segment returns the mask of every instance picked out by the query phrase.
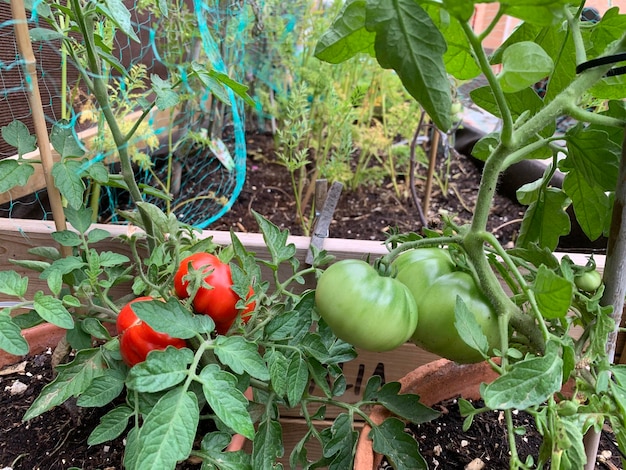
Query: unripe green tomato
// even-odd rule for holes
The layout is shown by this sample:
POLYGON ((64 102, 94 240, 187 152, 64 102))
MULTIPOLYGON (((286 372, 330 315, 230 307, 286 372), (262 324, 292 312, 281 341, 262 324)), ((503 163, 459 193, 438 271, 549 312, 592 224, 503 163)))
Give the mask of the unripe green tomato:
POLYGON ((444 275, 454 271, 455 266, 447 250, 439 248, 420 248, 407 251, 398 256, 392 263, 392 268, 397 269, 396 278, 408 287, 416 301, 418 308, 418 316, 420 308, 419 306, 426 290, 439 278, 444 275))
POLYGON ((595 292, 599 288, 602 283, 602 277, 598 271, 594 270, 592 271, 588 271, 576 276, 574 280, 577 288, 585 292, 595 292))
POLYGON ((414 332, 418 318, 416 303, 407 287, 394 278, 381 276, 370 264, 360 260, 342 260, 328 267, 320 277, 317 284, 315 295, 316 309, 337 337, 359 348, 371 351, 386 351, 394 349, 407 341, 414 332))
POLYGON ((487 339, 491 351, 494 347, 498 347, 500 343, 498 320, 497 315, 488 302, 470 275, 464 272, 454 272, 445 275, 436 280, 426 291, 421 301, 418 305, 418 311, 420 315, 418 325, 412 339, 417 344, 426 350, 451 360, 461 363, 470 363, 483 361, 483 357, 479 352, 468 345, 461 339, 455 325, 455 311, 457 295, 461 298, 478 323, 487 339))

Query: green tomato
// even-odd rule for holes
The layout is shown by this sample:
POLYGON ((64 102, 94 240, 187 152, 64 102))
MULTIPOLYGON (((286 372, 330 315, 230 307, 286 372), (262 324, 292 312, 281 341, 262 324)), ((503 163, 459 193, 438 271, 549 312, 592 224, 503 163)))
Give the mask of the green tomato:
POLYGON ((408 287, 412 294, 418 306, 418 315, 419 313, 419 305, 427 288, 431 286, 438 278, 455 270, 455 266, 448 251, 440 248, 424 248, 420 249, 415 249, 404 252, 393 261, 392 266, 397 271, 396 278, 408 287))
POLYGON ((483 357, 479 352, 468 345, 462 340, 455 326, 455 311, 457 295, 461 298, 486 336, 490 352, 494 347, 498 347, 500 339, 497 315, 481 292, 471 276, 464 272, 453 272, 444 275, 436 280, 423 294, 418 305, 419 321, 412 339, 417 345, 430 352, 460 363, 470 363, 483 361, 483 357))
POLYGON ((317 284, 315 296, 317 311, 337 337, 357 347, 370 351, 388 351, 396 348, 408 340, 416 328, 418 317, 415 301, 406 286, 394 278, 381 276, 370 264, 360 260, 342 260, 328 267, 320 277, 317 284))
POLYGON ((594 270, 588 271, 576 276, 574 280, 577 288, 585 292, 595 292, 599 288, 602 283, 602 277, 598 271, 594 270))

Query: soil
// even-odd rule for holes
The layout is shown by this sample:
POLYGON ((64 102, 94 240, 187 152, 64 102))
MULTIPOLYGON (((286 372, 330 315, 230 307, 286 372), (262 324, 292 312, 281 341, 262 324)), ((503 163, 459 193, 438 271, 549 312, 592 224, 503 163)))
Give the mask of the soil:
MULTIPOLYGON (((296 216, 296 205, 289 174, 285 167, 279 164, 274 152, 274 142, 271 135, 256 133, 247 136, 248 161, 246 182, 241 193, 231 210, 208 228, 214 230, 259 231, 251 210, 260 213, 281 228, 288 228, 293 235, 303 235, 304 231, 296 216)), ((328 235, 333 238, 385 240, 391 231, 396 230, 402 232, 419 231, 422 227, 417 209, 406 189, 408 183, 402 178, 397 179, 400 195, 396 194, 391 180, 387 177, 381 185, 361 186, 353 191, 344 189, 339 200, 328 235)), ((481 172, 480 167, 467 157, 453 152, 449 168, 450 182, 445 193, 438 184, 433 184, 430 207, 426 216, 430 228, 440 228, 442 224, 442 215, 449 214, 457 224, 469 223, 471 217, 477 193, 481 172)), ((503 195, 497 194, 492 209, 488 229, 494 233, 503 244, 512 244, 516 237, 525 207, 503 195)), ((426 168, 422 166, 418 171, 419 175, 416 182, 418 196, 424 193, 426 168)), ((437 172, 443 172, 445 163, 440 157, 437 172)))
MULTIPOLYGON (((409 425, 405 430, 417 440, 421 453, 431 470, 465 469, 470 470, 501 470, 509 468, 509 445, 507 439, 504 412, 494 411, 476 415, 469 430, 462 431, 464 418, 460 415, 457 399, 450 399, 432 406, 442 414, 438 419, 419 425, 409 425)), ((532 416, 524 412, 518 412, 513 415, 514 425, 526 428, 526 433, 516 437, 516 446, 520 457, 523 461, 529 455, 534 455, 536 460, 537 450, 541 444, 541 436, 536 430, 532 416)), ((621 458, 614 435, 606 428, 601 435, 596 468, 608 470, 622 469, 621 458)), ((393 468, 384 460, 380 466, 380 470, 387 470, 393 468)), ((473 401, 474 408, 483 407, 483 401, 473 401)))
MULTIPOLYGON (((60 406, 26 423, 21 422, 23 415, 44 386, 52 379, 49 353, 28 358, 24 362, 0 370, 0 387, 3 391, 0 400, 0 412, 3 417, 0 432, 0 469, 5 470, 66 470, 74 467, 84 470, 121 470, 124 448, 124 439, 120 438, 108 443, 91 447, 86 444, 89 433, 110 408, 94 409, 60 406)), ((437 420, 407 429, 418 441, 421 451, 431 469, 445 469, 502 470, 508 467, 508 444, 505 439, 504 420, 497 412, 477 414, 469 431, 462 431, 463 418, 459 414, 455 399, 434 405, 443 414, 437 420), (466 467, 472 460, 477 466, 477 459, 483 462, 484 466, 466 467)), ((602 434, 597 468, 609 470, 621 469, 620 455, 612 434, 607 431, 602 434)), ((518 437, 520 456, 535 452, 541 440, 538 433, 531 426, 526 435, 518 437)), ((527 427, 532 420, 526 414, 518 413, 515 418, 515 423, 527 427)), ((200 469, 200 464, 185 462, 177 465, 177 470, 200 469)), ((391 468, 383 462, 382 469, 391 468)), ((476 407, 482 406, 480 402, 475 402, 476 407)))

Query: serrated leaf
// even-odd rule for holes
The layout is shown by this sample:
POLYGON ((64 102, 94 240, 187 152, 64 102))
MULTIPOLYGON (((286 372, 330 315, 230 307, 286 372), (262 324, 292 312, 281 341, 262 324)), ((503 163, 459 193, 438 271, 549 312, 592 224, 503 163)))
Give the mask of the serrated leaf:
POLYGON ((7 295, 21 298, 25 295, 28 288, 28 278, 20 276, 16 271, 0 271, 0 293, 7 295))
POLYGON ((387 418, 381 425, 373 427, 368 436, 373 440, 373 448, 375 452, 385 455, 396 470, 427 470, 428 466, 419 452, 417 441, 411 436, 404 432, 404 423, 396 418, 387 418))
POLYGON ((87 442, 90 446, 101 444, 105 442, 113 440, 121 435, 128 425, 128 420, 133 414, 133 410, 124 404, 113 409, 100 418, 100 422, 89 435, 87 442))
POLYGON ((287 400, 290 406, 296 406, 301 400, 308 385, 309 373, 306 361, 302 357, 300 354, 296 353, 291 356, 289 365, 287 371, 287 379, 289 384, 287 392, 287 400))
POLYGON ((486 386, 481 394, 487 407, 494 409, 525 409, 543 403, 553 394, 561 389, 563 361, 558 354, 558 345, 549 342, 544 356, 534 356, 514 364, 508 372, 486 386))
POLYGON ((397 382, 390 382, 382 386, 377 395, 377 401, 391 412, 416 424, 427 422, 438 417, 439 413, 428 407, 419 401, 419 396, 415 394, 399 394, 401 385, 397 382))
POLYGON ((554 188, 548 188, 542 192, 538 200, 529 206, 524 216, 516 246, 525 248, 536 242, 540 247, 544 247, 554 250, 558 244, 559 238, 569 233, 571 226, 569 217, 565 210, 569 202, 567 195, 561 190, 554 188))
POLYGON ((254 437, 252 459, 252 466, 255 470, 276 469, 274 462, 283 455, 282 430, 280 423, 278 421, 265 419, 260 424, 257 432, 254 437))
POLYGON ((120 29, 123 33, 134 41, 139 43, 139 39, 133 28, 133 23, 131 20, 131 14, 125 4, 120 0, 103 0, 102 5, 106 5, 107 15, 120 29))
POLYGON ((204 394, 209 404, 219 419, 223 421, 223 423, 234 431, 252 440, 255 434, 254 427, 250 415, 247 410, 248 401, 243 394, 237 387, 237 378, 232 374, 222 370, 215 364, 210 364, 202 369, 199 375, 201 381, 204 394))
POLYGON ((409 94, 415 98, 442 131, 447 131, 451 125, 450 111, 451 107, 451 97, 449 81, 443 58, 446 48, 445 40, 439 30, 434 24, 426 11, 417 3, 411 0, 396 0, 392 2, 367 2, 366 29, 376 32, 375 45, 376 56, 381 67, 395 70, 409 94))
POLYGON ((216 341, 214 351, 221 362, 231 368, 237 374, 247 373, 251 376, 261 380, 268 380, 270 376, 266 365, 258 351, 258 346, 254 343, 248 341, 244 338, 240 336, 219 336, 216 341))
POLYGON ((12 354, 21 356, 27 354, 29 351, 29 344, 21 334, 21 329, 18 324, 15 323, 10 316, 0 312, 0 349, 12 354))
POLYGON ((131 261, 127 256, 115 252, 105 251, 102 252, 98 253, 99 265, 105 267, 110 267, 123 266, 131 261))
POLYGON ((91 225, 92 221, 92 209, 87 207, 81 207, 77 209, 74 209, 70 207, 66 207, 64 211, 68 222, 72 225, 72 227, 76 230, 81 234, 83 234, 88 230, 91 225))
POLYGON ((64 230, 62 231, 52 232, 51 237, 56 241, 63 246, 74 247, 79 246, 83 243, 80 237, 77 233, 70 230, 64 230))
POLYGON ((292 259, 296 252, 296 246, 292 243, 287 244, 289 233, 287 230, 282 230, 274 224, 257 213, 252 211, 263 235, 264 240, 272 259, 272 263, 268 264, 272 269, 276 270, 281 263, 292 259))
POLYGON ((203 462, 203 466, 207 466, 207 469, 218 468, 221 470, 252 470, 251 463, 251 456, 242 450, 225 452, 223 451, 231 441, 231 436, 223 432, 212 432, 206 434, 203 439, 201 445, 203 462))
MULTIPOLYGON (((80 144, 74 131, 70 124, 66 121, 58 121, 53 126, 50 135, 50 141, 55 150, 61 155, 62 160, 68 157, 80 157, 84 155, 84 149, 80 144)), ((77 162, 73 162, 76 163, 76 168, 80 168, 80 164, 77 162)), ((80 206, 76 206, 77 209, 80 206)))
POLYGON ((365 28, 366 6, 366 1, 362 0, 347 1, 329 29, 322 36, 316 46, 315 51, 315 56, 319 59, 330 63, 337 64, 343 62, 360 53, 368 53, 373 55, 373 50, 375 34, 365 28))
POLYGON ((87 333, 95 338, 102 340, 108 340, 112 338, 109 332, 103 325, 100 320, 94 317, 88 317, 83 320, 81 324, 81 328, 87 333))
POLYGON ((151 74, 152 88, 156 95, 156 105, 159 110, 165 110, 177 105, 179 101, 179 95, 173 89, 172 84, 156 75, 151 74))
POLYGON ((544 317, 548 319, 561 318, 565 317, 569 309, 573 293, 573 287, 571 282, 555 273, 544 266, 540 266, 532 287, 539 309, 544 317))
POLYGON ((30 178, 34 173, 34 168, 31 164, 25 163, 19 163, 12 159, 5 159, 0 161, 0 193, 4 193, 17 186, 26 186, 30 178))
POLYGON ((78 397, 77 405, 81 407, 101 407, 111 402, 120 395, 124 388, 124 381, 121 374, 114 374, 112 370, 111 373, 95 378, 82 394, 78 397))
POLYGON ((40 394, 35 400, 25 414, 23 419, 27 421, 61 404, 73 396, 77 396, 87 389, 94 379, 105 374, 107 366, 99 349, 90 349, 78 351, 74 360, 68 364, 61 365, 57 367, 58 374, 54 381, 45 386, 40 394))
POLYGON ((142 426, 139 431, 137 444, 138 454, 134 463, 134 470, 142 470, 148 468, 174 468, 177 462, 188 457, 192 449, 199 419, 199 409, 196 394, 179 387, 172 390, 163 396, 159 400, 145 418, 142 426))
POLYGON ((182 306, 178 300, 172 297, 167 302, 163 302, 156 300, 136 302, 131 305, 132 309, 139 318, 149 324, 154 330, 165 333, 175 338, 188 339, 193 337, 197 334, 210 333, 214 328, 214 324, 211 318, 206 315, 194 315, 182 306))
POLYGON ((126 380, 126 385, 131 389, 146 393, 153 393, 165 390, 178 384, 184 380, 188 375, 188 366, 192 363, 194 355, 190 349, 184 348, 178 349, 172 346, 168 346, 165 350, 154 350, 149 353, 146 360, 132 367, 128 373, 126 380))
POLYGON ((348 414, 342 413, 336 417, 330 429, 330 439, 324 443, 323 450, 324 457, 332 459, 328 467, 331 470, 341 470, 353 467, 353 458, 358 436, 358 432, 354 430, 352 420, 348 414))
POLYGON ((65 329, 70 330, 74 328, 74 321, 70 312, 66 309, 61 300, 51 296, 43 294, 43 292, 39 291, 34 295, 33 307, 40 317, 48 322, 65 329))
POLYGON ((538 82, 551 73, 554 67, 554 63, 551 57, 545 52, 541 46, 531 41, 525 41, 513 44, 504 50, 502 58, 502 69, 497 78, 502 88, 505 93, 514 93, 522 90, 538 82))
POLYGON ((93 244, 106 239, 110 238, 111 236, 110 232, 107 231, 99 228, 98 228, 91 230, 87 235, 87 239, 88 243, 93 244))
POLYGON ((25 154, 36 150, 36 135, 31 135, 27 126, 22 122, 18 120, 15 120, 1 128, 1 134, 6 143, 16 148, 19 156, 23 156, 25 154))
POLYGON ((268 350, 265 355, 268 366, 272 388, 279 397, 285 397, 289 386, 287 371, 290 361, 284 354, 277 350, 268 350))
POLYGON ((77 208, 81 207, 83 200, 83 196, 85 189, 85 185, 81 177, 81 164, 73 160, 55 162, 52 169, 52 176, 54 177, 55 185, 67 200, 70 207, 77 208))

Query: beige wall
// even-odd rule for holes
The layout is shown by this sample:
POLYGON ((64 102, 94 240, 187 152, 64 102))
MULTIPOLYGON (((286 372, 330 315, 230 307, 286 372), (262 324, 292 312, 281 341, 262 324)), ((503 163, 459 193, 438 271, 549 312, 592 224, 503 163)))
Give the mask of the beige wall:
MULTIPOLYGON (((502 19, 486 39, 484 44, 487 49, 494 49, 498 47, 506 37, 508 37, 518 23, 516 19, 507 17, 502 19)), ((479 32, 483 31, 490 23, 497 13, 499 4, 497 3, 485 3, 476 5, 476 11, 473 20, 474 29, 479 32)), ((593 7, 602 13, 612 7, 618 7, 622 13, 626 13, 626 0, 588 0, 585 6, 593 7)))

